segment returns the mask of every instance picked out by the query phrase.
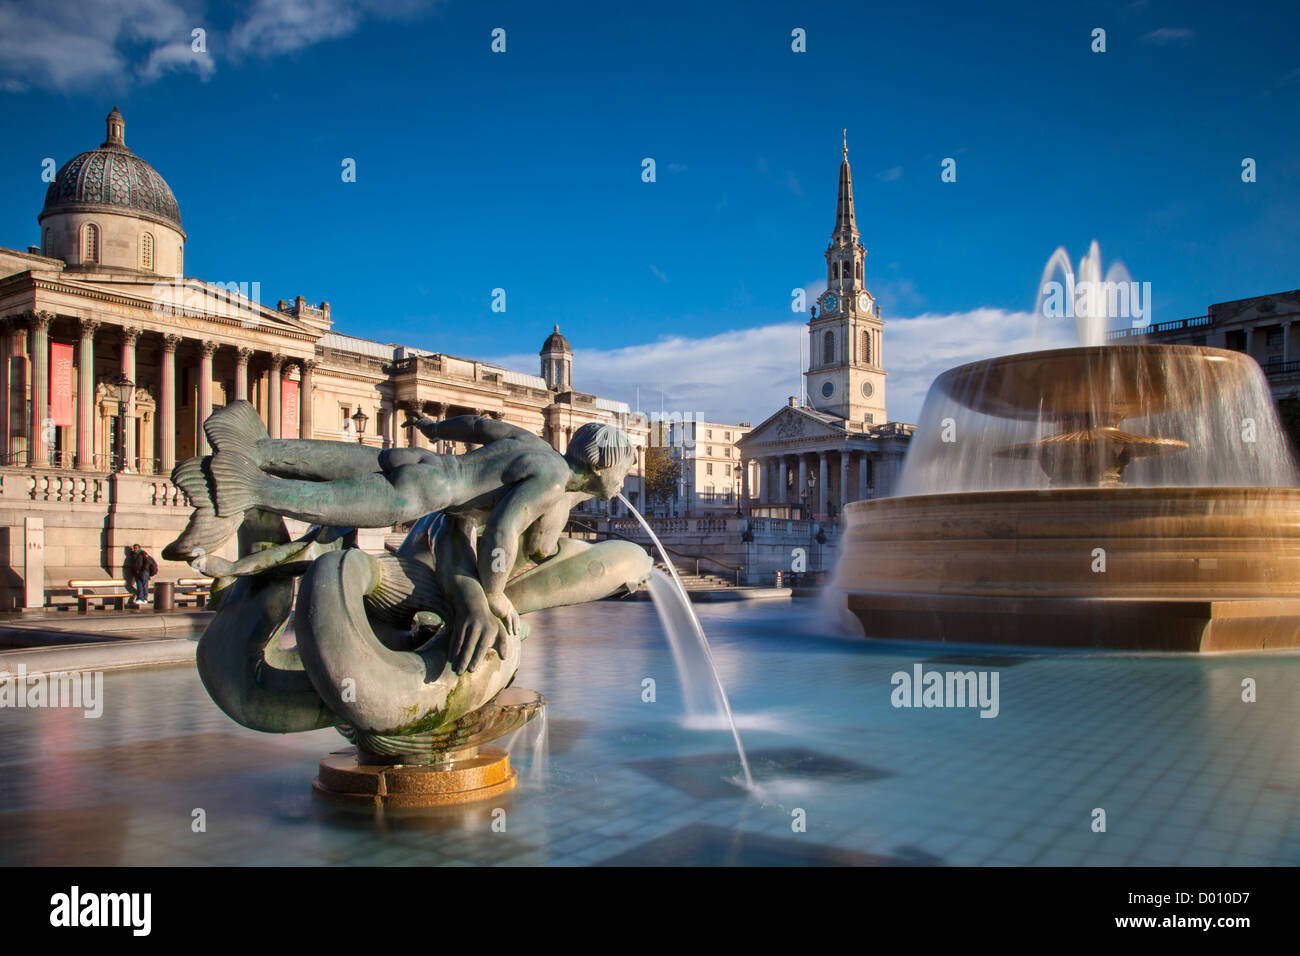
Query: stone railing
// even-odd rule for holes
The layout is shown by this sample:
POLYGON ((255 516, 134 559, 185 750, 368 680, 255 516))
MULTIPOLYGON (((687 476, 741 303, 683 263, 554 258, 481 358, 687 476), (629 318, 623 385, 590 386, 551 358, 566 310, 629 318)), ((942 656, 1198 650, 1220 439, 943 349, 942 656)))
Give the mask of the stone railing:
POLYGON ((69 470, 23 468, 0 471, 0 502, 28 502, 58 505, 65 504, 110 505, 187 510, 190 506, 183 492, 168 479, 158 476, 148 475, 83 473, 69 470))

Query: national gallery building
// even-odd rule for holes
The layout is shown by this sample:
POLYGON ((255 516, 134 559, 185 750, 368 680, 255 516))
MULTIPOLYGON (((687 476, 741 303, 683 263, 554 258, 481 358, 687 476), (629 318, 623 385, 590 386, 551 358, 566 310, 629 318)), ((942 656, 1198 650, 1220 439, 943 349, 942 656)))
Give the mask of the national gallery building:
MULTIPOLYGON (((335 333, 328 302, 279 301, 274 309, 258 302, 257 290, 185 276, 185 234, 178 202, 160 174, 126 145, 124 116, 115 108, 107 117, 105 142, 65 163, 50 184, 38 219, 40 243, 21 251, 0 247, 0 536, 0 609, 34 605, 24 568, 42 566, 46 589, 62 588, 70 578, 120 577, 126 547, 138 542, 157 557, 164 580, 193 573, 162 561, 160 551, 184 527, 190 510, 168 475, 177 462, 209 451, 200 425, 212 410, 238 398, 251 401, 273 436, 350 440, 381 447, 429 444, 420 432, 402 426, 408 411, 439 418, 478 413, 530 429, 563 452, 573 431, 591 421, 618 424, 643 448, 648 430, 630 415, 629 405, 572 390, 572 348, 556 328, 541 347, 539 374, 527 374, 472 360, 335 333)), ((636 504, 644 498, 639 464, 623 492, 636 504)), ((443 442, 448 452, 466 450, 443 442)))

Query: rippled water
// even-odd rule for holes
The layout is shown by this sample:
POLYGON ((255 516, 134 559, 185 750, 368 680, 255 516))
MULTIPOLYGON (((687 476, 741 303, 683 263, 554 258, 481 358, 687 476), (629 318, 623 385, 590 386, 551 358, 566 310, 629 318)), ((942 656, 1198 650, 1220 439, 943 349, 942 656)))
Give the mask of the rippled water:
POLYGON ((547 725, 522 728, 511 743, 521 786, 502 800, 428 818, 402 819, 336 811, 314 802, 309 785, 320 756, 346 744, 333 730, 282 737, 246 732, 209 702, 192 667, 107 674, 104 717, 94 721, 69 711, 0 710, 0 864, 590 864, 595 863, 1300 864, 1300 655, 1170 657, 1027 655, 1021 651, 871 644, 831 634, 811 602, 702 605, 699 610, 750 754, 759 794, 746 794, 726 781, 740 769, 727 728, 688 725, 673 663, 650 604, 624 600, 535 614, 518 683, 548 697, 547 725), (921 663, 924 670, 998 671, 999 716, 982 720, 972 708, 894 708, 891 676, 921 663), (1256 681, 1259 703, 1242 703, 1242 679, 1256 681), (491 831, 491 810, 507 810, 507 832, 491 831), (1090 830, 1095 808, 1107 812, 1107 833, 1090 830), (655 702, 643 701, 645 678, 655 680, 655 702), (202 810, 207 830, 194 833, 195 810, 202 810))

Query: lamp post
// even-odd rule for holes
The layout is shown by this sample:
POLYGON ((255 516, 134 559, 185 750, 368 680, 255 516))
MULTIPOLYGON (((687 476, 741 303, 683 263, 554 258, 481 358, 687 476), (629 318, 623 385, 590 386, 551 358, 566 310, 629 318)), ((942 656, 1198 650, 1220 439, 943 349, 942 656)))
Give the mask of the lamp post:
POLYGON ((743 508, 741 498, 742 488, 743 486, 741 477, 738 472, 735 477, 735 490, 736 512, 736 517, 743 517, 743 508))
POLYGON ((810 472, 807 477, 806 482, 806 489, 803 496, 803 505, 805 514, 805 518, 811 518, 811 512, 809 503, 817 480, 815 474, 810 472))
POLYGON ((363 443, 363 437, 366 425, 368 421, 368 417, 359 406, 351 417, 357 437, 358 443, 363 443))
POLYGON ((113 383, 118 390, 119 406, 119 429, 116 461, 111 463, 112 470, 118 472, 130 472, 130 464, 126 458, 127 412, 133 393, 135 385, 133 381, 123 373, 119 373, 113 383))

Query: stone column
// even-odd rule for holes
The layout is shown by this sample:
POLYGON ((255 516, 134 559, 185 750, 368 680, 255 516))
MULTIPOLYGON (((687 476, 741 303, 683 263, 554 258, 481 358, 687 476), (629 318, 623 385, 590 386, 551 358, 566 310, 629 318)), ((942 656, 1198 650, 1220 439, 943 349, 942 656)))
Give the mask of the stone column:
POLYGON ((31 313, 29 321, 31 336, 30 352, 32 363, 31 393, 32 415, 28 435, 29 463, 31 467, 48 467, 48 447, 45 424, 49 417, 48 399, 49 387, 49 356, 48 331, 55 314, 45 311, 31 313))
POLYGON ((123 439, 121 451, 123 463, 122 470, 134 473, 139 473, 136 437, 135 414, 136 360, 136 347, 141 331, 133 327, 123 327, 120 331, 122 344, 121 361, 121 375, 133 382, 125 408, 119 407, 119 414, 123 416, 120 426, 123 439))
POLYGON ((0 464, 11 464, 10 429, 10 398, 13 387, 12 376, 11 320, 6 316, 0 318, 0 444, 0 464))
POLYGON ((200 456, 211 454, 212 450, 202 426, 212 411, 213 359, 218 343, 210 341, 200 341, 201 357, 198 387, 198 405, 197 438, 198 452, 200 456))
POLYGON ((82 317, 79 321, 80 334, 78 354, 76 467, 80 470, 94 470, 94 405, 95 387, 94 364, 94 334, 100 324, 97 320, 82 317))
POLYGON ((818 514, 823 515, 827 514, 829 469, 827 451, 819 452, 819 464, 817 510, 818 514))
POLYGON ((179 335, 169 334, 163 336, 163 346, 160 353, 159 442, 160 471, 165 474, 170 474, 176 463, 176 387, 175 364, 176 351, 182 339, 179 335))
POLYGON ((846 449, 840 453, 840 484, 839 491, 840 497, 839 508, 841 515, 845 507, 852 499, 850 488, 850 451, 846 449))
POLYGON ((1287 321, 1282 324, 1283 332, 1283 342, 1282 361, 1285 362, 1291 361, 1291 351, 1292 329, 1293 322, 1287 321))
POLYGON ((859 500, 865 500, 869 497, 870 457, 868 454, 864 453, 859 456, 859 500))
POLYGON ((249 396, 248 383, 248 363, 253 351, 246 347, 238 347, 236 355, 235 400, 248 400, 249 396))
MULTIPOLYGON (((804 502, 808 490, 807 485, 808 470, 807 469, 807 457, 803 454, 797 455, 798 465, 798 479, 796 487, 794 489, 794 500, 800 503, 804 502)), ((811 509, 813 502, 809 501, 809 508, 811 509)))
POLYGON ((278 353, 270 355, 267 417, 268 431, 271 438, 276 439, 281 438, 281 385, 284 356, 278 353))
MULTIPOLYGON (((303 360, 300 364, 301 372, 299 394, 299 402, 300 422, 299 437, 305 439, 313 438, 314 424, 314 414, 312 397, 313 391, 313 373, 318 363, 314 360, 303 360)), ((376 419, 376 430, 379 423, 376 419)))
POLYGON ((787 503, 788 477, 788 463, 783 455, 779 460, 778 471, 779 477, 774 502, 783 504, 787 503))
POLYGON ((26 462, 27 446, 25 435, 27 424, 25 408, 25 392, 28 382, 29 357, 27 353, 28 323, 25 315, 20 314, 8 317, 5 333, 8 343, 6 370, 7 374, 7 388, 5 394, 5 417, 4 424, 6 439, 4 464, 16 465, 26 462))
POLYGON ((738 508, 742 510, 748 504, 750 496, 750 459, 742 458, 740 461, 741 473, 740 498, 737 504, 738 508))

